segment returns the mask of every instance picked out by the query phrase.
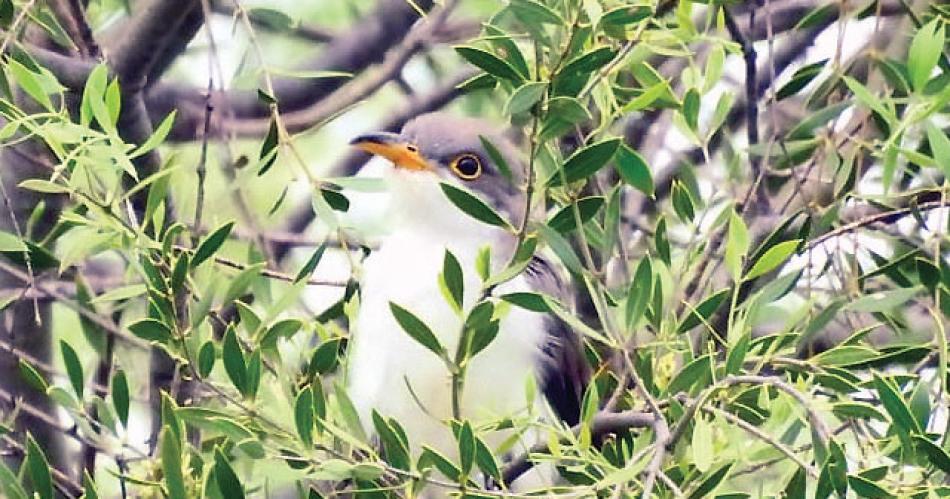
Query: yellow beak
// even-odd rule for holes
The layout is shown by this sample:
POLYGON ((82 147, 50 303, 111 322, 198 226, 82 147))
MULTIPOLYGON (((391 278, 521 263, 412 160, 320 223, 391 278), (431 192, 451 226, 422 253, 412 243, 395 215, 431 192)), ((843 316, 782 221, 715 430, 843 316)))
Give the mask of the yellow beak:
POLYGON ((372 154, 381 156, 393 162, 396 167, 416 171, 429 171, 433 169, 414 145, 410 144, 397 135, 392 133, 383 132, 361 135, 352 140, 350 144, 372 154))

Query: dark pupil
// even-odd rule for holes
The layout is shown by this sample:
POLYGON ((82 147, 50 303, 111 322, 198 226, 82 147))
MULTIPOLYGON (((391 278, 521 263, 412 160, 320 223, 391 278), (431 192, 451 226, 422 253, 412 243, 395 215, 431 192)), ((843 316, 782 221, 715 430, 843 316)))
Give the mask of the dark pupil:
POLYGON ((459 160, 457 164, 457 168, 460 173, 465 176, 473 176, 479 174, 479 165, 478 161, 474 158, 470 157, 464 157, 459 160))

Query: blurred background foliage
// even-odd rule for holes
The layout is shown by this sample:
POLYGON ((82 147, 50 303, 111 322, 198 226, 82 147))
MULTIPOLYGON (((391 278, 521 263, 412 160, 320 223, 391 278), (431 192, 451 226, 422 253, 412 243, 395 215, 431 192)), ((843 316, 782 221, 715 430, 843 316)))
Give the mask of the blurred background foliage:
POLYGON ((946 41, 947 7, 937 2, 768 0, 745 2, 578 0, 325 0, 253 2, 197 0, 0 0, 2 148, 0 238, 0 494, 9 497, 303 497, 424 495, 622 497, 941 497, 949 494, 946 318, 950 310, 950 267, 947 262, 950 69, 946 41), (530 250, 551 254, 571 276, 577 310, 540 295, 522 295, 513 305, 556 312, 582 334, 595 379, 585 394, 582 423, 573 429, 551 421, 508 421, 544 435, 534 448, 491 449, 480 443, 483 429, 458 422, 459 453, 412 455, 396 420, 357 421, 342 384, 350 319, 358 305, 358 265, 386 230, 386 187, 379 177, 384 164, 346 146, 351 137, 370 130, 397 130, 413 116, 441 109, 488 118, 507 130, 534 169, 534 198, 547 212, 524 233, 530 250), (508 489, 513 480, 535 464, 554 462, 563 480, 532 491, 508 489))

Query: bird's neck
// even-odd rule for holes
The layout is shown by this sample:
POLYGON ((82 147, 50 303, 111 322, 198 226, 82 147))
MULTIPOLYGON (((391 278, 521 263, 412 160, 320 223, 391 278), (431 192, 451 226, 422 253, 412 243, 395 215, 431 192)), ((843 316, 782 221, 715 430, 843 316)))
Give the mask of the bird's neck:
MULTIPOLYGON (((417 180, 411 176, 394 179, 391 190, 392 196, 392 225, 389 238, 404 240, 411 239, 416 245, 429 245, 450 250, 460 259, 473 260, 480 249, 487 245, 491 247, 493 267, 506 262, 514 250, 516 239, 511 233, 483 223, 462 212, 447 199, 439 187, 437 182, 417 180)), ((439 265, 440 261, 432 264, 439 265)))

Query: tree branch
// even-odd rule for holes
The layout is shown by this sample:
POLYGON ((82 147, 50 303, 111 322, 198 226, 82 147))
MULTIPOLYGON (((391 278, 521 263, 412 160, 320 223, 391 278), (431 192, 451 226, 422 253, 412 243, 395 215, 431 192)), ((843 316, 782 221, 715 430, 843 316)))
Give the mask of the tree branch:
MULTIPOLYGON (((656 417, 652 412, 636 411, 624 411, 622 412, 601 412, 595 415, 590 424, 591 438, 596 439, 611 434, 615 434, 633 428, 655 427, 656 417)), ((525 453, 517 457, 507 464, 502 471, 502 481, 508 486, 533 467, 535 463, 531 461, 531 455, 549 452, 548 443, 538 443, 533 446, 525 453)), ((575 435, 579 434, 584 423, 571 427, 571 432, 575 435)))

